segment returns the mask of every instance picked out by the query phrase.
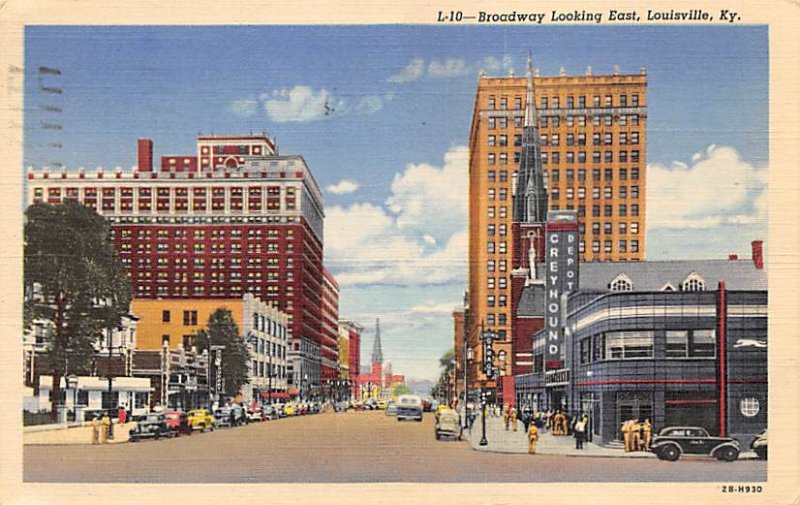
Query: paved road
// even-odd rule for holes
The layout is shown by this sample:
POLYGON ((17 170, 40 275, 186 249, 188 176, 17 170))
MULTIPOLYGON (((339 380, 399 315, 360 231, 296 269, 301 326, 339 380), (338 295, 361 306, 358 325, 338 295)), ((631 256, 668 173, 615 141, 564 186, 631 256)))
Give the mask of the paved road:
POLYGON ((652 460, 485 453, 471 450, 466 442, 434 440, 432 416, 428 415, 422 423, 397 421, 378 412, 361 412, 344 414, 324 414, 268 422, 174 439, 104 446, 76 445, 24 446, 24 479, 28 482, 239 482, 247 483, 288 482, 557 482, 590 481, 618 482, 627 481, 713 481, 731 483, 765 481, 767 464, 761 461, 741 461, 726 463, 708 459, 683 459, 674 463, 652 460))

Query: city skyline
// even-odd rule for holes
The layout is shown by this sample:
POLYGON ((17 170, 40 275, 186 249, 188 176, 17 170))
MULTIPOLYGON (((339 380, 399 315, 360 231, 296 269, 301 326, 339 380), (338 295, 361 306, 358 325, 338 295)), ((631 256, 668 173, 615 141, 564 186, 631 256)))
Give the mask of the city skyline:
MULTIPOLYGON (((452 344, 452 310, 460 303, 466 283, 466 146, 478 72, 504 76, 511 68, 521 77, 528 48, 542 75, 583 74, 589 64, 596 75, 609 74, 617 63, 624 74, 648 67, 648 259, 726 257, 729 252, 746 253, 751 239, 766 238, 767 104, 767 27, 703 28, 453 27, 390 26, 368 27, 314 27, 28 27, 26 34, 26 67, 53 66, 61 69, 61 161, 70 169, 135 165, 136 138, 154 138, 156 155, 190 153, 195 133, 242 133, 265 130, 276 138, 283 154, 303 155, 326 194, 326 263, 340 284, 341 317, 357 320, 367 328, 362 339, 372 340, 369 321, 380 316, 384 351, 396 370, 409 377, 434 378, 440 357, 452 344), (675 194, 690 195, 681 206, 674 205, 675 194), (727 184, 708 184, 719 179, 724 169, 727 184)), ((38 165, 52 157, 46 146, 53 132, 38 128, 46 116, 34 80, 26 82, 25 164, 38 165)))

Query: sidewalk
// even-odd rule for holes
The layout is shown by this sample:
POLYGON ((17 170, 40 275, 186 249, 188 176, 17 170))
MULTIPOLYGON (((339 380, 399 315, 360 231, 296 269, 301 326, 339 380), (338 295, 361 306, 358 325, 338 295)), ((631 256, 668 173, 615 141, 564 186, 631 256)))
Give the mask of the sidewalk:
MULTIPOLYGON (((528 444, 523 422, 518 422, 518 431, 506 431, 502 418, 486 417, 486 437, 489 445, 483 446, 478 445, 481 438, 481 420, 480 416, 475 419, 471 436, 466 431, 465 434, 474 450, 507 453, 527 453, 528 444)), ((621 450, 603 447, 590 442, 585 442, 583 450, 575 449, 575 439, 571 436, 554 436, 542 429, 540 432, 536 455, 554 455, 586 457, 654 458, 655 456, 649 452, 625 452, 621 450)))
MULTIPOLYGON (((92 434, 92 429, 91 424, 87 423, 82 426, 72 426, 68 427, 61 425, 50 425, 46 428, 44 427, 35 430, 23 431, 23 444, 27 445, 78 444, 91 444, 92 434)), ((107 440, 109 444, 126 443, 129 439, 129 431, 133 429, 136 425, 133 421, 122 425, 114 424, 114 439, 107 440)))

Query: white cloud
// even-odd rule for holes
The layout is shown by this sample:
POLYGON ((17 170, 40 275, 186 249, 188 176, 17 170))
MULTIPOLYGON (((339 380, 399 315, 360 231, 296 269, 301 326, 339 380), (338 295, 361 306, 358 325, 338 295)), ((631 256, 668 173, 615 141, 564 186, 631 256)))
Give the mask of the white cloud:
POLYGON ((248 99, 243 99, 237 100, 231 103, 230 109, 237 115, 243 117, 250 117, 254 115, 257 111, 258 103, 256 100, 248 99))
POLYGON ((366 115, 371 114, 377 112, 383 108, 383 100, 378 96, 370 95, 362 98, 356 107, 356 112, 366 115))
POLYGON ((275 89, 270 93, 260 95, 265 110, 270 119, 277 122, 303 122, 319 120, 336 112, 342 112, 346 105, 344 101, 335 98, 325 89, 315 90, 308 86, 297 85, 292 88, 275 89))
POLYGON ((326 190, 331 193, 338 195, 350 194, 358 190, 360 186, 356 181, 349 180, 345 179, 340 181, 336 184, 327 186, 326 190))
POLYGON ((387 80, 388 82, 397 83, 404 83, 414 81, 422 77, 424 70, 424 58, 413 58, 406 66, 403 70, 391 76, 387 80))
POLYGON ((676 160, 669 167, 657 164, 647 165, 647 217, 649 229, 668 228, 710 228, 725 224, 748 224, 766 222, 767 217, 766 192, 767 167, 756 167, 741 159, 738 152, 732 147, 711 145, 703 152, 693 154, 691 166, 676 160))
POLYGON ((402 173, 396 174, 391 186, 392 193, 384 205, 358 203, 346 208, 336 206, 326 211, 326 262, 334 272, 340 285, 390 284, 395 285, 429 285, 465 281, 467 254, 467 147, 453 147, 446 153, 442 167, 425 164, 409 164, 402 173))
POLYGON ((473 71, 470 68, 463 59, 449 58, 443 61, 431 61, 428 67, 428 76, 434 78, 444 78, 457 77, 467 75, 473 71))

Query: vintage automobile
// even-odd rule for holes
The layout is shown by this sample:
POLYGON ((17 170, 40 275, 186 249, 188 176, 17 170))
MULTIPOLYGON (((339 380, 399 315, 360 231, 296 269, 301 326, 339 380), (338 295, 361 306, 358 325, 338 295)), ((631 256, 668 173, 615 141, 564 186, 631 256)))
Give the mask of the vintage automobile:
POLYGON ((397 400, 397 412, 396 416, 398 421, 410 419, 420 422, 422 421, 423 415, 422 401, 420 397, 415 395, 400 395, 397 400))
POLYGON ((455 410, 449 409, 440 411, 435 425, 435 435, 437 440, 439 440, 445 436, 449 436, 458 440, 462 439, 463 428, 462 428, 460 415, 455 410))
POLYGON ((257 406, 252 408, 247 409, 246 414, 248 422, 260 422, 265 419, 264 415, 263 410, 260 406, 257 406))
POLYGON ((736 439, 728 437, 711 437, 703 427, 686 427, 678 426, 664 428, 651 440, 651 450, 660 460, 675 461, 685 454, 692 455, 708 455, 724 461, 734 461, 739 458, 740 446, 736 439))
POLYGON ((235 404, 231 406, 221 407, 215 411, 214 416, 216 420, 216 425, 219 426, 236 427, 247 423, 248 421, 245 410, 240 406, 235 404))
POLYGON ((397 404, 393 402, 389 402, 387 405, 385 412, 385 415, 390 416, 396 415, 397 413, 397 404))
POLYGON ((759 459, 766 460, 767 458, 768 443, 767 442, 767 430, 764 430, 751 444, 751 449, 755 452, 759 459))
POLYGON ((187 414, 182 411, 169 410, 164 412, 166 422, 175 437, 181 434, 191 435, 193 428, 189 423, 187 414))
POLYGON ((205 431, 214 429, 216 420, 208 410, 204 409, 196 409, 188 412, 187 415, 187 420, 189 425, 194 430, 200 430, 205 431))
POLYGON ((129 437, 130 442, 136 442, 144 438, 153 438, 157 440, 162 437, 170 437, 174 435, 167 423, 165 415, 161 413, 150 413, 136 418, 136 427, 130 432, 129 437))
POLYGON ((384 410, 387 406, 388 402, 386 400, 380 399, 381 400, 377 400, 376 405, 378 410, 384 410))
POLYGON ((264 420, 275 420, 279 418, 278 410, 272 405, 264 405, 262 408, 262 416, 264 420))

